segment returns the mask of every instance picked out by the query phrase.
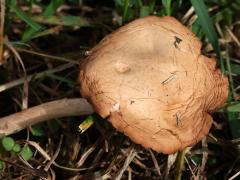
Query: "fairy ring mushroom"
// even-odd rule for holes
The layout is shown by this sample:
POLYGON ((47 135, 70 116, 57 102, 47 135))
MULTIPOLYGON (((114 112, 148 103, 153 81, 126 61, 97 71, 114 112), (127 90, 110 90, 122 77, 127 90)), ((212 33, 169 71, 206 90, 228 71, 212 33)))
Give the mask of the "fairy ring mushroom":
POLYGON ((79 79, 80 83, 80 91, 83 97, 87 99, 92 105, 95 111, 105 118, 119 131, 123 133, 136 143, 159 152, 169 154, 181 150, 198 142, 208 133, 212 123, 212 119, 211 114, 224 103, 228 95, 228 81, 226 77, 222 75, 219 69, 216 69, 216 60, 202 55, 200 51, 201 47, 201 43, 195 35, 173 17, 160 17, 150 16, 135 20, 120 28, 104 38, 101 42, 90 51, 88 57, 81 63, 79 79))

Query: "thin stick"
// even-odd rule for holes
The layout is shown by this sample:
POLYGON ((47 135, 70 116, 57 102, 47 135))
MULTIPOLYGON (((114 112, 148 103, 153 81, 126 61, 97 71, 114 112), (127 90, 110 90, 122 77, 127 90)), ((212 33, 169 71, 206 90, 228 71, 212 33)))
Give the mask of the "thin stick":
POLYGON ((87 115, 93 113, 93 110, 91 106, 85 99, 80 98, 77 98, 73 99, 66 99, 58 100, 42 104, 14 114, 1 118, 0 119, 0 134, 3 135, 9 135, 17 132, 29 126, 45 121, 53 119, 58 118, 73 116, 87 115))

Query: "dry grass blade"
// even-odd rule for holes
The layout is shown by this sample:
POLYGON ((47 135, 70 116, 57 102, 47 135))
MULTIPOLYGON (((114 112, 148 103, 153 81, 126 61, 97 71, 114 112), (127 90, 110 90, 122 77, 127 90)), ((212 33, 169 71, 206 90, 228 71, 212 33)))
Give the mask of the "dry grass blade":
POLYGON ((67 167, 60 165, 54 161, 53 164, 54 166, 59 168, 60 169, 68 171, 76 172, 85 171, 92 169, 93 169, 93 167, 85 168, 75 168, 67 167))
POLYGON ((158 164, 157 160, 154 154, 151 149, 149 151, 153 161, 156 169, 159 176, 161 176, 160 168, 158 164))
POLYGON ((234 34, 228 26, 225 26, 226 29, 229 35, 238 46, 239 48, 240 46, 240 41, 239 40, 234 34))
POLYGON ((17 48, 17 50, 23 52, 35 55, 40 56, 51 59, 53 59, 61 61, 70 63, 75 64, 77 64, 78 66, 79 62, 78 61, 74 61, 74 60, 62 57, 54 56, 55 55, 50 55, 39 52, 34 51, 21 48, 17 48))
POLYGON ((186 158, 184 158, 188 166, 188 167, 190 170, 194 180, 197 180, 198 179, 193 170, 186 156, 184 157, 186 158))
POLYGON ((82 155, 80 159, 77 163, 77 167, 81 167, 84 163, 88 157, 96 148, 103 140, 102 136, 101 138, 98 139, 86 152, 82 155))
POLYGON ((50 180, 55 180, 56 179, 56 175, 53 169, 51 168, 50 167, 51 178, 47 179, 50 180))
POLYGON ((16 62, 19 62, 22 68, 24 74, 23 83, 23 92, 22 109, 27 109, 28 107, 28 96, 29 92, 28 88, 29 86, 27 78, 27 74, 25 66, 21 57, 17 51, 13 46, 8 40, 9 39, 5 38, 5 43, 7 47, 11 50, 14 55, 16 60, 18 61, 16 62))
POLYGON ((128 173, 128 180, 132 180, 132 172, 131 168, 129 168, 127 169, 128 173))
POLYGON ((134 148, 132 147, 126 159, 122 168, 119 172, 115 179, 116 180, 120 180, 122 178, 123 174, 127 169, 129 165, 132 161, 136 155, 137 154, 134 148))
POLYGON ((50 161, 51 159, 51 158, 39 144, 33 141, 26 141, 26 143, 34 147, 37 151, 38 152, 42 155, 45 159, 50 161))
MULTIPOLYGON (((135 158, 132 160, 132 164, 133 163, 143 169, 147 169, 148 168, 146 164, 145 164, 141 161, 141 157, 140 157, 136 154, 135 158)), ((124 154, 128 153, 124 151, 123 151, 124 154)))
POLYGON ((1 7, 0 22, 0 65, 4 64, 3 63, 3 59, 4 61, 3 57, 3 53, 4 49, 3 51, 4 37, 4 29, 5 13, 5 0, 1 0, 1 7))
POLYGON ((219 39, 220 43, 222 41, 226 41, 226 39, 224 39, 224 35, 222 29, 223 28, 221 28, 219 23, 215 23, 216 30, 220 37, 219 39))
POLYGON ((48 163, 45 167, 44 170, 47 171, 48 171, 48 170, 53 163, 57 157, 61 149, 61 147, 63 139, 63 135, 61 135, 57 149, 54 154, 50 161, 48 163))
POLYGON ((190 17, 194 12, 194 9, 192 5, 182 18, 181 21, 184 25, 190 17))
POLYGON ((93 162, 92 163, 91 167, 96 167, 102 157, 105 152, 103 148, 101 148, 98 152, 94 158, 93 162))
POLYGON ((204 174, 204 170, 208 159, 208 151, 207 153, 208 146, 206 136, 202 141, 202 146, 203 150, 202 157, 201 172, 201 174, 204 174))
MULTIPOLYGON (((50 161, 51 159, 51 158, 43 149, 40 145, 33 141, 26 141, 26 143, 34 147, 45 159, 50 161)), ((76 172, 90 170, 88 169, 93 169, 91 168, 71 168, 60 165, 54 161, 52 163, 54 166, 64 170, 76 172)))
POLYGON ((169 173, 169 172, 171 168, 175 162, 177 157, 177 153, 173 153, 175 154, 168 155, 167 165, 165 175, 165 179, 168 179, 169 173))
POLYGON ((229 180, 233 180, 239 176, 240 175, 240 171, 238 171, 238 172, 228 179, 229 180))
POLYGON ((7 163, 5 164, 9 164, 18 168, 24 170, 29 173, 33 175, 34 176, 42 177, 46 178, 47 176, 46 172, 45 172, 42 170, 32 168, 22 165, 21 165, 17 163, 12 162, 8 160, 4 159, 0 157, 0 159, 1 161, 7 163))

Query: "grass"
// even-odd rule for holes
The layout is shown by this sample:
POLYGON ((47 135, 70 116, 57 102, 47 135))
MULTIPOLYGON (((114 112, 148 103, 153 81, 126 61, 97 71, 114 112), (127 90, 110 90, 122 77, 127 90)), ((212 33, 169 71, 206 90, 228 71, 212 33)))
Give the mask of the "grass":
POLYGON ((147 150, 133 144, 121 133, 116 133, 110 125, 96 114, 86 117, 80 117, 66 118, 67 121, 55 120, 34 126, 10 137, 2 138, 0 146, 0 179, 10 179, 22 177, 29 179, 36 177, 49 175, 50 179, 66 179, 71 178, 94 179, 101 177, 105 179, 114 177, 120 179, 132 178, 157 179, 161 178, 178 179, 233 179, 239 175, 240 160, 239 152, 240 124, 239 120, 240 106, 239 98, 240 76, 240 47, 239 43, 240 33, 240 18, 238 12, 240 8, 240 2, 233 0, 191 0, 187 1, 177 0, 173 1, 169 0, 158 1, 154 0, 120 0, 108 1, 86 0, 18 1, 1 1, 0 55, 0 115, 4 116, 38 104, 57 99, 80 96, 77 88, 78 64, 84 57, 84 52, 91 48, 114 29, 136 18, 151 15, 163 16, 170 15, 176 17, 192 30, 203 42, 202 52, 209 56, 217 57, 222 71, 229 77, 230 83, 229 87, 230 91, 228 102, 214 116, 214 124, 207 139, 190 149, 186 149, 177 155, 168 156, 147 150))

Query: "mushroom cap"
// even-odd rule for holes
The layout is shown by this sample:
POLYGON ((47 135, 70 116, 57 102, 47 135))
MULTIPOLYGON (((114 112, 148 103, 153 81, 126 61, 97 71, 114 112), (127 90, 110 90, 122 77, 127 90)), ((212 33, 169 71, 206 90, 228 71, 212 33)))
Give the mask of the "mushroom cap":
POLYGON ((118 131, 122 132, 133 141, 147 148, 151 148, 155 151, 170 154, 189 146, 193 145, 199 141, 208 133, 212 123, 211 113, 222 105, 228 97, 228 82, 227 78, 223 76, 219 70, 215 68, 216 64, 216 60, 202 55, 200 51, 201 43, 195 35, 173 17, 160 17, 150 16, 135 20, 120 28, 104 38, 99 44, 90 51, 89 55, 80 66, 80 92, 93 106, 94 110, 104 118, 108 118, 111 123, 118 131))

